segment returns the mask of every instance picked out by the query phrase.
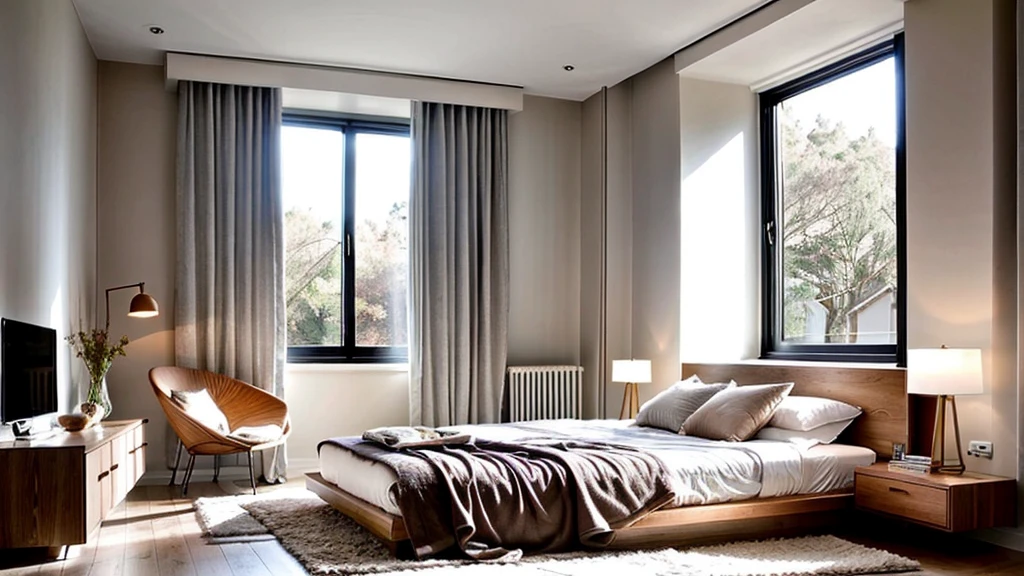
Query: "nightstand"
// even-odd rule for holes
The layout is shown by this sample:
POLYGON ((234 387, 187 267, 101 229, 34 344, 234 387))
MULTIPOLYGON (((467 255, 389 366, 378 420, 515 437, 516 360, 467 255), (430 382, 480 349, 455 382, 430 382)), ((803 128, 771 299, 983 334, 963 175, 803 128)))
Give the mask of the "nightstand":
POLYGON ((962 475, 932 474, 923 475, 889 471, 885 462, 855 469, 855 501, 857 508, 887 515, 948 532, 956 532, 1001 526, 1015 525, 1016 520, 1016 483, 1014 479, 967 472, 962 475))

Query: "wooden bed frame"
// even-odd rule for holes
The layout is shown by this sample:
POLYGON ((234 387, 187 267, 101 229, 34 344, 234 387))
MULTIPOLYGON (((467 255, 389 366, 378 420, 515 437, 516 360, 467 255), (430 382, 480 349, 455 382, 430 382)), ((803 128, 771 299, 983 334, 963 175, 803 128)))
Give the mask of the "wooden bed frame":
MULTIPOLYGON (((905 370, 898 368, 819 364, 794 365, 759 361, 739 364, 682 364, 683 378, 695 374, 705 382, 735 381, 739 384, 794 382, 793 395, 816 396, 836 399, 861 407, 864 413, 840 436, 839 442, 871 448, 883 460, 890 458, 894 442, 907 442, 908 427, 905 370)), ((778 536, 836 524, 853 505, 852 489, 839 492, 755 499, 713 505, 676 508, 656 511, 628 527, 617 529, 613 548, 640 548, 702 543, 726 538, 778 536)), ((404 556, 412 553, 403 519, 356 497, 324 479, 319 473, 307 474, 306 487, 331 505, 357 522, 385 543, 395 554, 404 556)))

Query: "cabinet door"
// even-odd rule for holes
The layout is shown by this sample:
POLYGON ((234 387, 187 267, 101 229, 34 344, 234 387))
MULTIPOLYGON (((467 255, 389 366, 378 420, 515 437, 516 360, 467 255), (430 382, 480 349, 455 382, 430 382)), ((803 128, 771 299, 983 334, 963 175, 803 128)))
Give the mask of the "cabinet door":
POLYGON ((116 438, 110 443, 111 455, 110 475, 111 481, 111 508, 116 507, 126 496, 129 488, 127 460, 128 460, 128 443, 132 435, 123 435, 116 438))
POLYGON ((85 455, 86 512, 86 535, 90 534, 104 517, 104 510, 105 500, 103 486, 104 473, 108 473, 108 469, 103 464, 103 454, 106 448, 104 445, 85 455))
POLYGON ((131 481, 133 486, 139 481, 145 472, 146 468, 146 455, 148 443, 145 441, 146 436, 145 431, 146 425, 143 423, 134 430, 133 439, 133 448, 129 455, 132 462, 132 472, 131 481))

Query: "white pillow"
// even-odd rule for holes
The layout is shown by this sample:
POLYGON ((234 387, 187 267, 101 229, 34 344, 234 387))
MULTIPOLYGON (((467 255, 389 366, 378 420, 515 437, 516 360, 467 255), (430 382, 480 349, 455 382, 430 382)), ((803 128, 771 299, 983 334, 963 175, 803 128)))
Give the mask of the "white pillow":
POLYGON ((222 434, 227 434, 230 430, 228 421, 225 415, 216 404, 205 388, 195 391, 188 391, 172 390, 171 394, 172 400, 178 404, 191 418, 205 426, 222 434))
POLYGON ((857 407, 835 400, 823 398, 804 396, 788 396, 779 405, 767 426, 772 427, 798 431, 807 431, 815 429, 824 425, 844 421, 849 421, 860 415, 862 411, 857 407))
POLYGON ((755 435, 755 439, 789 442, 795 444, 804 450, 819 444, 831 444, 853 420, 852 418, 847 420, 826 424, 809 431, 792 430, 769 426, 764 427, 755 435))

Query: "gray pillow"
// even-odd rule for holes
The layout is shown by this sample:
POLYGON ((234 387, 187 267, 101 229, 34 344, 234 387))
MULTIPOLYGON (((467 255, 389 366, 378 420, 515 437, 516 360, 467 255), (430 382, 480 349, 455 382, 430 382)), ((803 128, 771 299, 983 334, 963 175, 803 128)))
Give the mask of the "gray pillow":
POLYGON ((769 422, 778 406, 794 387, 793 383, 732 387, 714 396, 689 417, 683 425, 681 433, 713 440, 744 441, 753 436, 769 422))
POLYGON ((679 432, 682 425, 688 417, 718 393, 735 384, 704 384, 695 375, 685 380, 678 382, 645 403, 640 409, 636 419, 637 425, 664 429, 675 433, 679 432))

